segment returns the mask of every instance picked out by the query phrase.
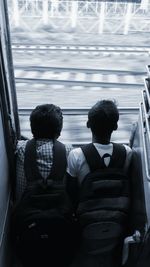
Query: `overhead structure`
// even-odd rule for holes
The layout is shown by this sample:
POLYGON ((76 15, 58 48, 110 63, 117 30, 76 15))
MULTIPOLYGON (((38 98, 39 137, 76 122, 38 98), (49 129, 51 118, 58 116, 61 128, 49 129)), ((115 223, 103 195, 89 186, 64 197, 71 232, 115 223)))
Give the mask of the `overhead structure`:
POLYGON ((105 33, 112 33, 127 34, 133 32, 149 32, 150 26, 150 0, 134 1, 120 1, 116 2, 96 1, 80 1, 60 0, 62 1, 54 0, 8 0, 9 13, 10 19, 10 24, 12 28, 20 27, 25 29, 29 31, 33 31, 44 26, 48 26, 50 30, 56 30, 62 32, 70 32, 70 30, 83 33, 96 33, 100 34, 105 33))

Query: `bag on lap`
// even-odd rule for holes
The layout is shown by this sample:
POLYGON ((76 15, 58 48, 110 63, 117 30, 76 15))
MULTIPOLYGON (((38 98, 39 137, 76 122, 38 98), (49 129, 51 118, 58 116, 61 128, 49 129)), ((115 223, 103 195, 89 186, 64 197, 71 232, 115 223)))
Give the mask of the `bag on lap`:
POLYGON ((28 141, 25 150, 25 160, 24 164, 27 181, 27 185, 24 193, 19 203, 15 209, 12 216, 12 224, 13 240, 15 241, 17 249, 20 251, 21 256, 25 262, 29 260, 34 262, 30 265, 38 266, 38 264, 42 266, 49 260, 54 264, 51 266, 56 266, 60 263, 65 265, 70 261, 73 254, 75 238, 75 226, 73 220, 72 222, 71 206, 70 202, 65 191, 65 186, 63 180, 65 174, 67 161, 66 160, 66 150, 64 145, 57 141, 54 142, 53 153, 53 161, 51 173, 45 181, 40 174, 36 162, 36 144, 34 139, 28 141))
MULTIPOLYGON (((82 229, 82 248, 86 253, 94 255, 106 255, 112 253, 122 243, 125 233, 125 231, 129 206, 129 185, 128 178, 124 172, 123 169, 126 157, 125 146, 113 143, 113 152, 112 156, 105 154, 102 159, 93 144, 89 144, 81 147, 91 172, 87 174, 82 183, 79 195, 79 203, 77 213, 82 229), (107 168, 103 159, 108 156, 110 156, 110 162, 107 168)), ((106 262, 107 255, 105 259, 106 262)))

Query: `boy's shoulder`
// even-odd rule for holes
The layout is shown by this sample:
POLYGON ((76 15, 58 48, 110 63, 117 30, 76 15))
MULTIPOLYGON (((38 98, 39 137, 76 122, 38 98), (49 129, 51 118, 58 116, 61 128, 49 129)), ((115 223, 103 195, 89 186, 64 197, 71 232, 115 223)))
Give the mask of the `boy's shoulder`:
POLYGON ((16 151, 17 153, 21 151, 25 151, 25 148, 28 140, 18 140, 16 147, 16 151))
POLYGON ((133 153, 133 150, 132 149, 129 145, 123 144, 123 146, 124 146, 126 150, 127 156, 130 155, 134 154, 133 153))
POLYGON ((16 149, 15 153, 17 156, 17 158, 23 162, 24 161, 25 149, 26 145, 28 140, 18 140, 16 147, 16 149))

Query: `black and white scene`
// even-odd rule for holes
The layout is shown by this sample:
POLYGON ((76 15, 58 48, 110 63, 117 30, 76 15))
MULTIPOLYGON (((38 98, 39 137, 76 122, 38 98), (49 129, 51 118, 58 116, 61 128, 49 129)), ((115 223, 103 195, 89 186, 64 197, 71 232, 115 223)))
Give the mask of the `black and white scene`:
POLYGON ((0 0, 0 213, 0 267, 150 267, 150 261, 150 0, 0 0))

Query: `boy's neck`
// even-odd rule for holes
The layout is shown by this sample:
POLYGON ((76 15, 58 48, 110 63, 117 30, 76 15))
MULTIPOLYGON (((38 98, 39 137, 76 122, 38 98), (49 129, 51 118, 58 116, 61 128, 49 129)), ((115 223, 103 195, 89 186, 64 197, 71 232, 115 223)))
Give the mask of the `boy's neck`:
POLYGON ((110 137, 104 137, 106 138, 98 137, 93 136, 92 139, 93 144, 94 143, 98 143, 106 145, 110 143, 110 137))

